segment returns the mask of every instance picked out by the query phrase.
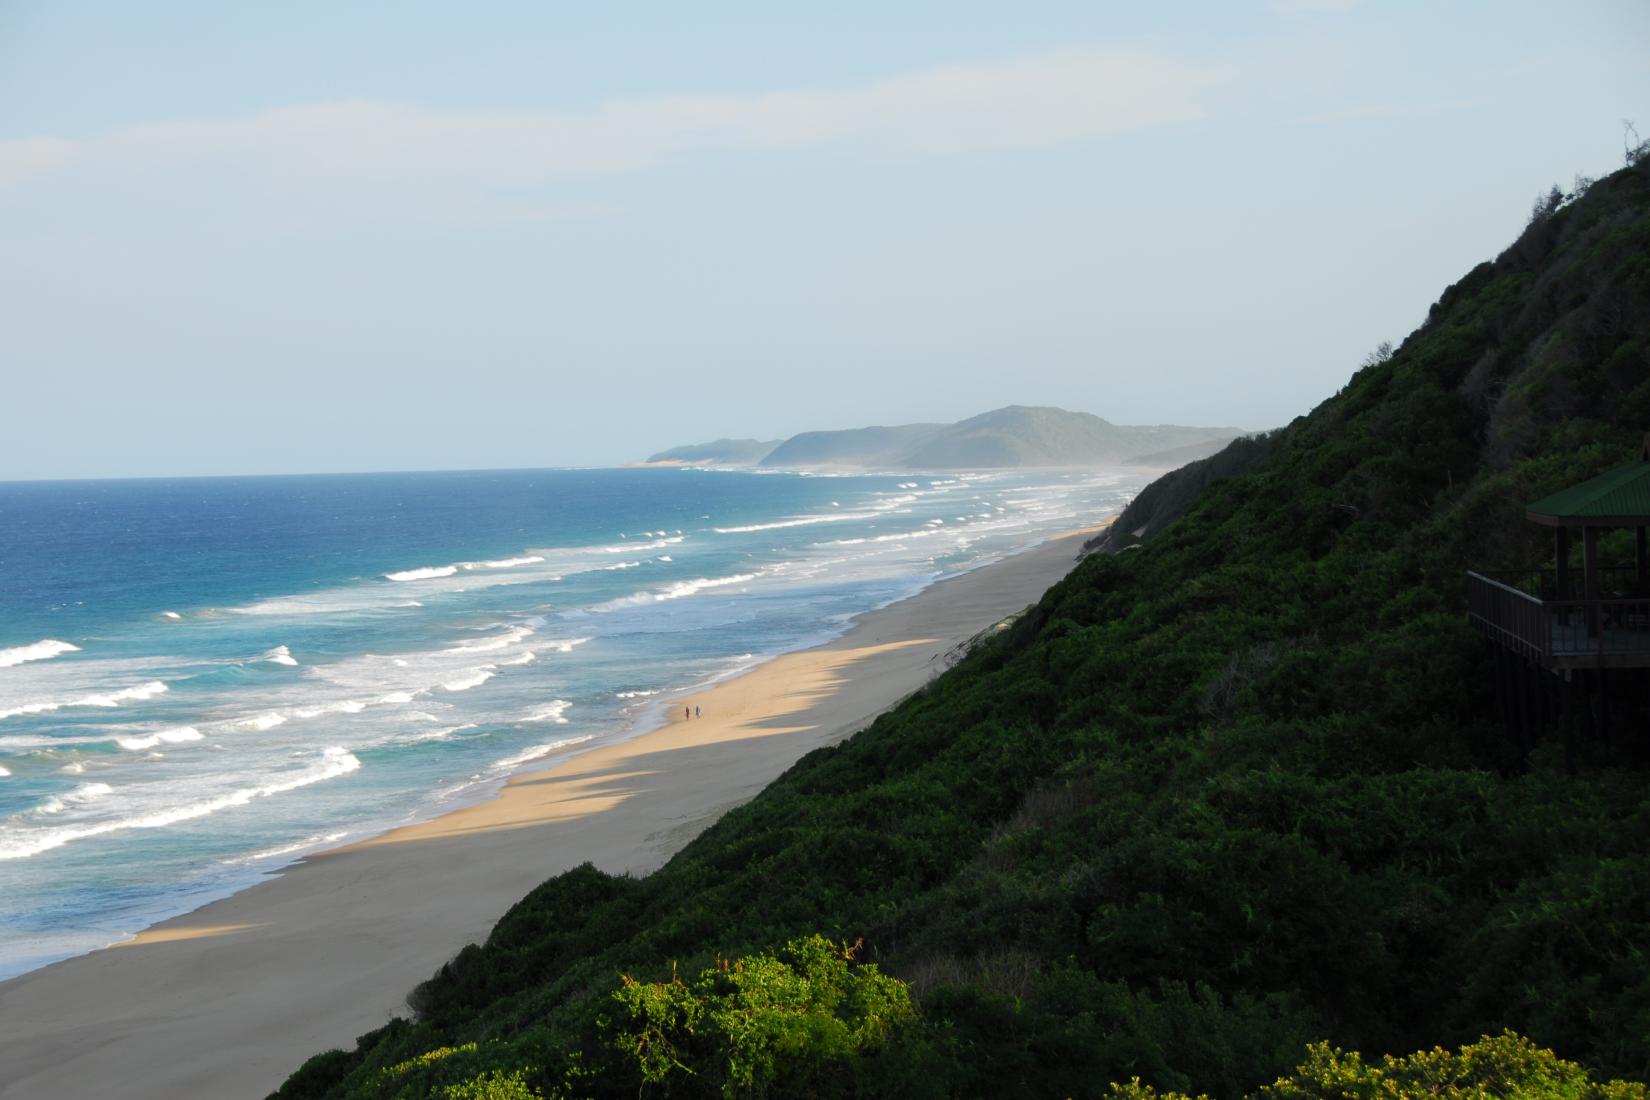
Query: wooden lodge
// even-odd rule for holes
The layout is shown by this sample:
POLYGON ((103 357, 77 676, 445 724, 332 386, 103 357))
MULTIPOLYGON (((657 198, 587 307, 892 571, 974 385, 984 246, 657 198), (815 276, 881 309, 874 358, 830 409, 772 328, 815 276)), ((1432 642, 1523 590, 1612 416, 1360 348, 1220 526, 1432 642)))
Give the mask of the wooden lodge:
POLYGON ((1650 554, 1647 550, 1647 531, 1650 527, 1650 436, 1646 436, 1640 459, 1527 505, 1527 519, 1554 530, 1553 567, 1515 572, 1468 572, 1469 619, 1497 648, 1500 697, 1510 725, 1526 748, 1540 730, 1556 719, 1563 724, 1567 751, 1575 725, 1598 732, 1608 748, 1611 728, 1610 697, 1641 694, 1620 682, 1624 670, 1650 669, 1650 554), (1634 530, 1634 563, 1605 567, 1599 563, 1599 540, 1604 531, 1634 530), (1579 572, 1572 562, 1572 543, 1578 536, 1582 552, 1579 572))

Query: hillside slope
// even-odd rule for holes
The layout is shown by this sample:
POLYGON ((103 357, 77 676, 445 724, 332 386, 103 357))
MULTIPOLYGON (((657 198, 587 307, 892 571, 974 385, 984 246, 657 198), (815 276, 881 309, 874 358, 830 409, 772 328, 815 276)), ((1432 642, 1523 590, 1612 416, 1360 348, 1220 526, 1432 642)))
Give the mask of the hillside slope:
POLYGON ((926 424, 803 433, 779 445, 762 462, 763 466, 786 467, 828 465, 874 468, 939 470, 1047 466, 1115 465, 1128 462, 1135 456, 1200 444, 1223 443, 1243 433, 1239 429, 1171 426, 1119 426, 1093 415, 1049 407, 1008 406, 949 425, 926 424))
POLYGON ((701 465, 752 466, 757 464, 777 447, 781 441, 775 440, 763 441, 752 439, 730 439, 724 438, 708 443, 679 446, 648 456, 647 463, 675 463, 701 465))
MULTIPOLYGON (((419 1013, 309 1062, 281 1096, 1103 1096, 1112 1080, 1236 1095, 1288 1072, 1309 1040, 1398 1053, 1514 1028, 1603 1074, 1650 1076, 1650 796, 1643 738, 1607 759, 1592 745, 1572 775, 1549 744, 1520 759, 1494 715, 1488 652, 1464 621, 1463 569, 1535 564, 1547 542, 1523 520, 1523 502, 1632 458, 1650 415, 1650 163, 1603 179, 1449 289, 1397 353, 1358 372, 1340 393, 1220 469, 1206 467, 1155 506, 1139 551, 1089 556, 1020 621, 854 739, 812 755, 642 881, 580 869, 545 883, 417 993, 419 1013)), ((1650 724, 1642 690, 1615 701, 1627 723, 1650 724)))
POLYGON ((775 467, 834 465, 879 468, 905 468, 905 456, 936 439, 948 426, 936 424, 911 424, 891 427, 877 426, 858 429, 802 432, 783 442, 765 457, 761 465, 775 467))

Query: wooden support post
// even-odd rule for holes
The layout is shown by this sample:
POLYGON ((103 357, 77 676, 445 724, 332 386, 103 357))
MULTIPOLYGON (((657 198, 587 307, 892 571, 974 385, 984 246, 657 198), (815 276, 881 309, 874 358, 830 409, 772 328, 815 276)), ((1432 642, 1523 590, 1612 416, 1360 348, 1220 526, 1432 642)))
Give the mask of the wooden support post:
POLYGON ((1600 598, 1597 568, 1597 554, 1598 528, 1589 526, 1584 528, 1584 599, 1588 601, 1587 618, 1589 637, 1594 638, 1598 636, 1600 625, 1596 601, 1600 598))
MULTIPOLYGON (((1576 769, 1575 762, 1575 737, 1571 724, 1566 724, 1562 732, 1565 764, 1567 773, 1574 774, 1576 769)), ((1592 723, 1591 701, 1588 697, 1588 688, 1589 674, 1583 670, 1580 674, 1583 709, 1590 730, 1592 723)))
POLYGON ((1555 565, 1556 599, 1560 601, 1568 599, 1571 588, 1569 584, 1569 537, 1568 528, 1559 525, 1555 530, 1555 565))
POLYGON ((1491 643, 1494 647, 1495 667, 1495 682, 1497 703, 1503 722, 1503 733, 1510 739, 1516 738, 1516 727, 1508 680, 1508 658, 1506 650, 1498 644, 1491 643))
POLYGON ((1610 738, 1610 678, 1601 667, 1595 674, 1599 680, 1599 738, 1604 744, 1604 759, 1609 761, 1612 742, 1610 738))
POLYGON ((1521 756, 1527 751, 1526 725, 1524 707, 1523 686, 1521 673, 1522 665, 1522 657, 1508 653, 1506 676, 1509 721, 1521 756))
POLYGON ((1522 662, 1520 670, 1526 730, 1525 745, 1526 751, 1533 748, 1539 740, 1542 732, 1539 720, 1539 683, 1535 678, 1535 666, 1527 660, 1522 662))
POLYGON ((1650 595, 1650 544, 1647 544, 1647 528, 1641 525, 1636 528, 1636 594, 1642 598, 1650 595))

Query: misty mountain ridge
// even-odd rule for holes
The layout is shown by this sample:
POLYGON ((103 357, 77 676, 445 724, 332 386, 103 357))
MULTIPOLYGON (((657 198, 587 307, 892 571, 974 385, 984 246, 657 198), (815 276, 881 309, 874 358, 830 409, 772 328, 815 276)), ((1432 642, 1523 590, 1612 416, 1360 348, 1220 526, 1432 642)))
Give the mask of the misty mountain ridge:
POLYGON ((726 440, 675 448, 650 456, 648 463, 774 467, 831 466, 874 469, 971 469, 1052 466, 1130 465, 1172 466, 1209 454, 1246 432, 1236 427, 1138 426, 1117 425, 1097 416, 1055 408, 1012 405, 951 424, 915 424, 804 432, 772 445, 753 440, 726 440))

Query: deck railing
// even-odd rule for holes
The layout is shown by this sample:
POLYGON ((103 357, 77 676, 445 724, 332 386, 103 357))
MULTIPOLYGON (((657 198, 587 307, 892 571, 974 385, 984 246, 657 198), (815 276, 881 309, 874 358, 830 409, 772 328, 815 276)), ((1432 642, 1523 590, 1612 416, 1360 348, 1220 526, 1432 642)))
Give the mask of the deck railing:
MULTIPOLYGON (((1469 615, 1475 624, 1495 641, 1530 659, 1543 660, 1552 654, 1552 619, 1541 599, 1518 586, 1475 572, 1468 572, 1469 615)), ((1509 575, 1508 579, 1516 583, 1525 578, 1509 575)))
MULTIPOLYGON (((1542 593, 1557 592, 1552 570, 1536 570, 1516 573, 1468 574, 1469 615, 1476 626, 1501 645, 1535 661, 1650 654, 1650 597, 1631 595, 1592 600, 1543 598, 1542 593)), ((1610 587, 1637 577, 1634 569, 1612 570, 1601 580, 1610 587)))

